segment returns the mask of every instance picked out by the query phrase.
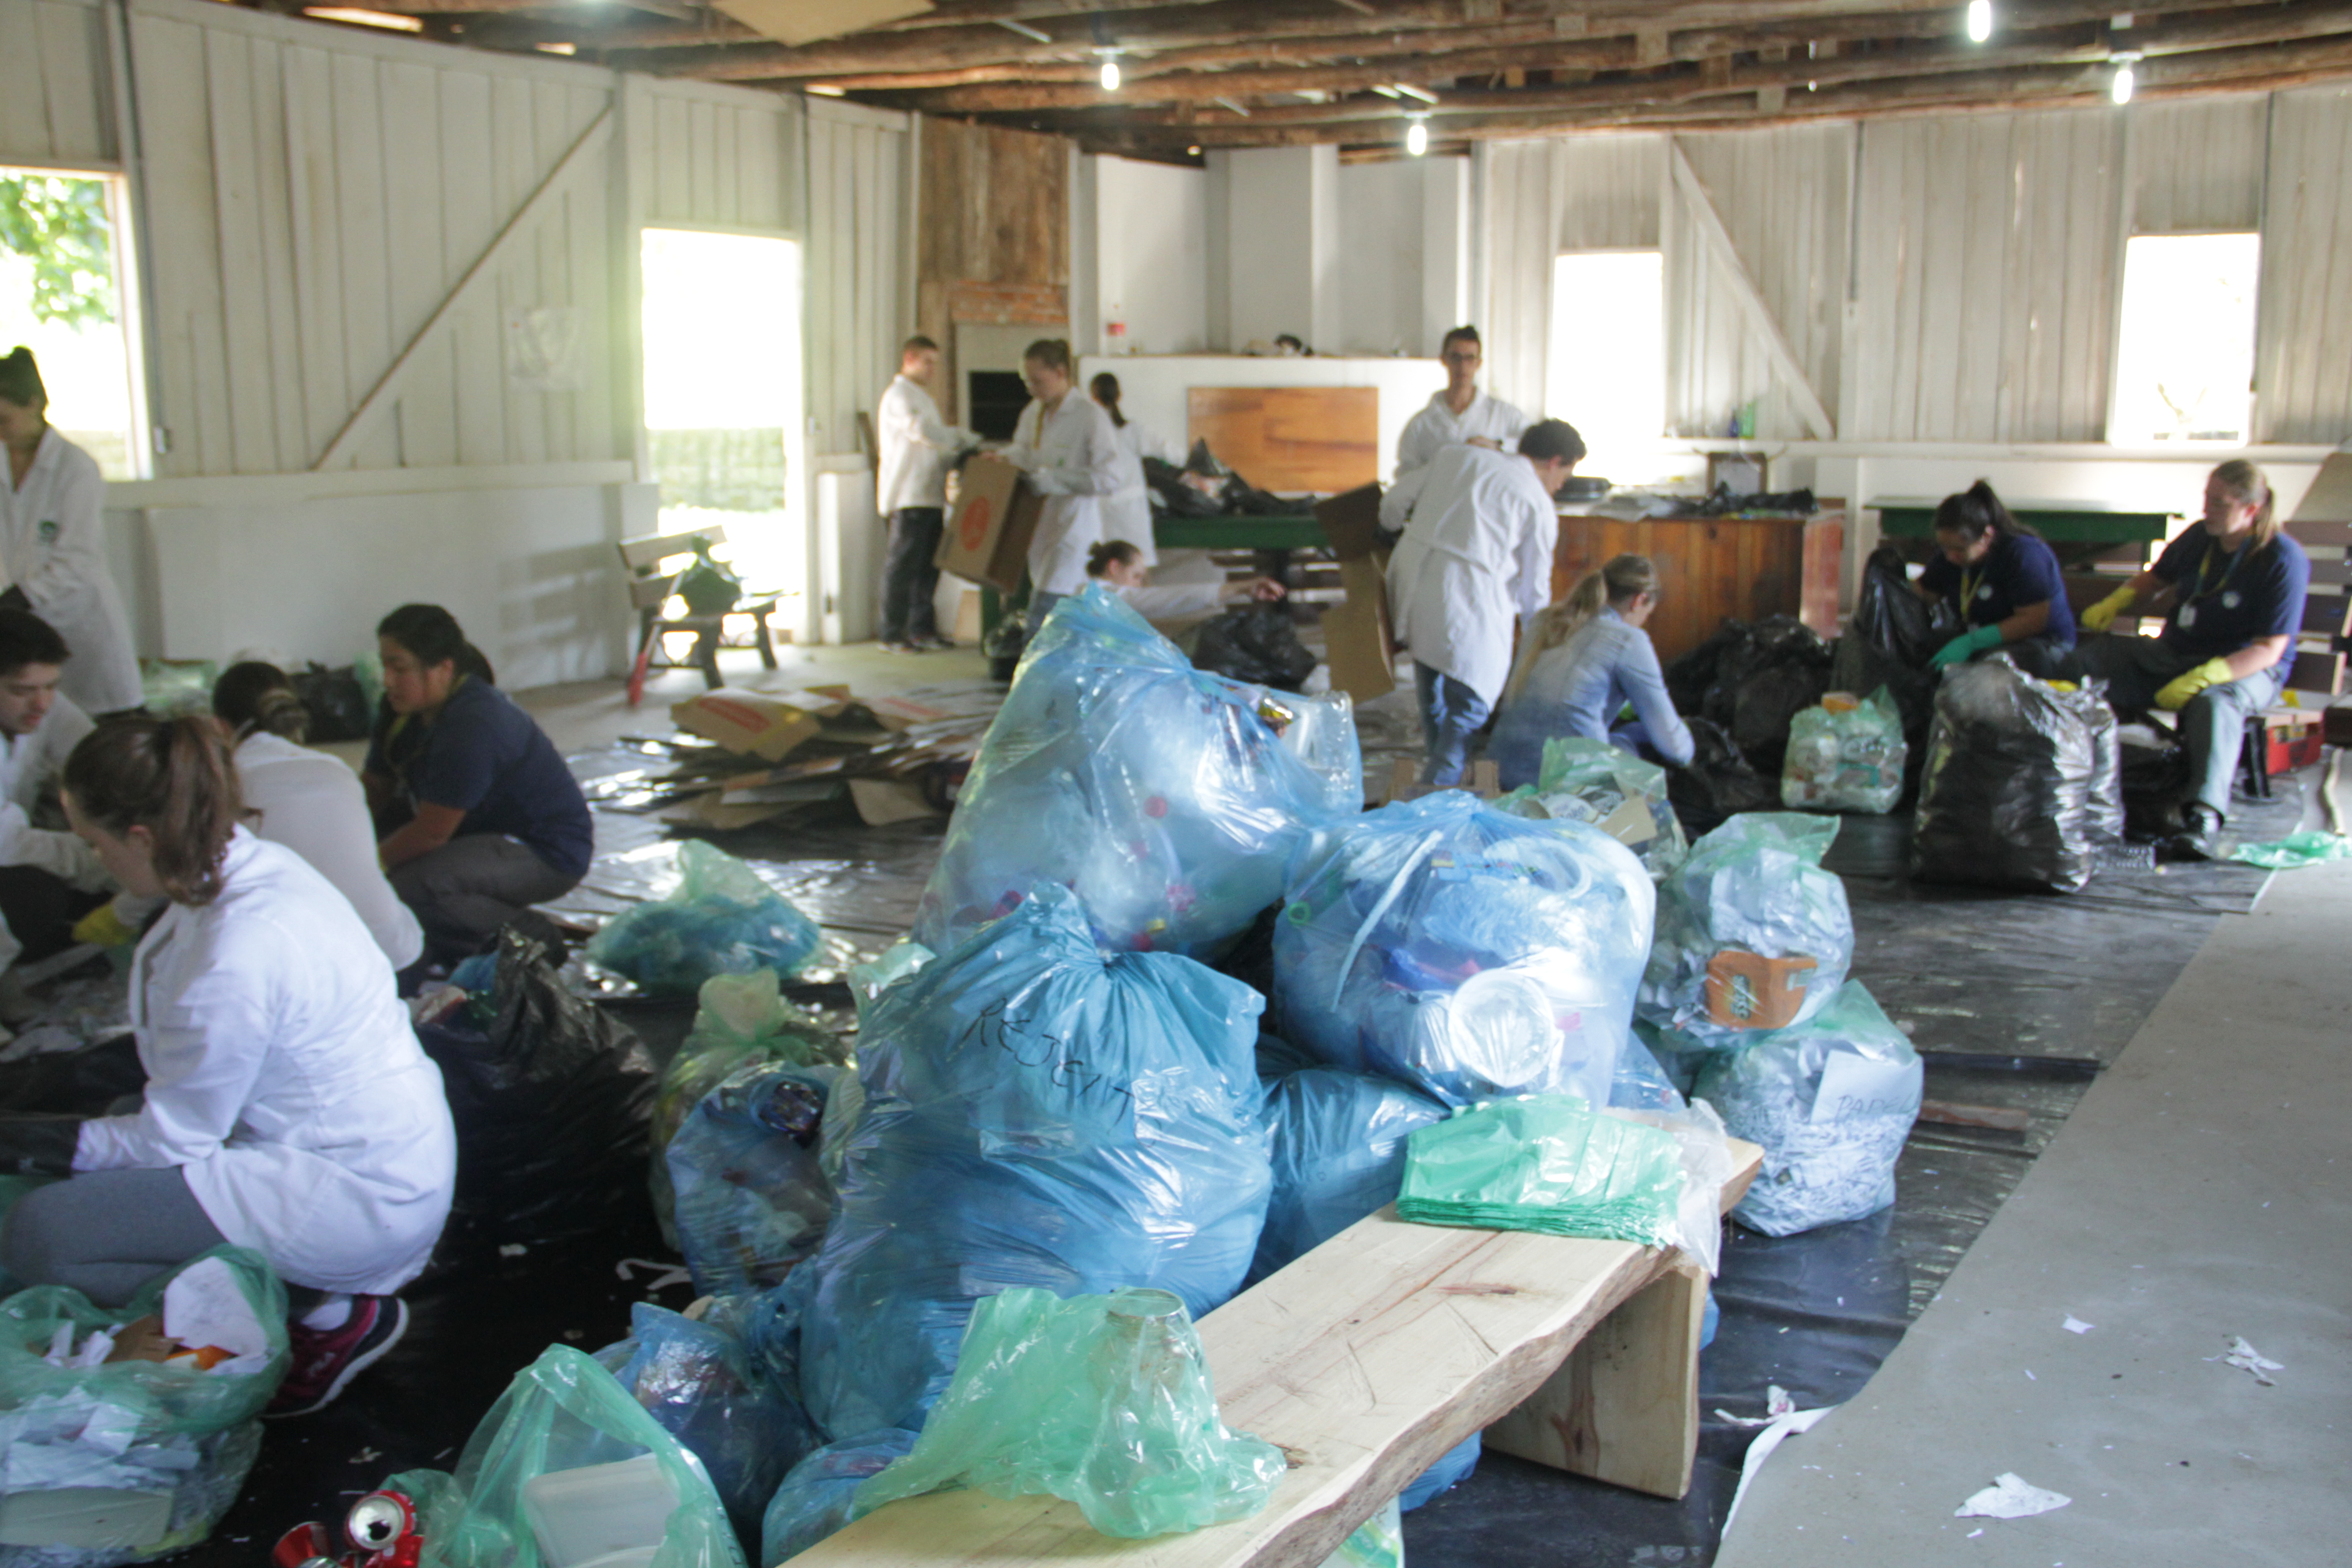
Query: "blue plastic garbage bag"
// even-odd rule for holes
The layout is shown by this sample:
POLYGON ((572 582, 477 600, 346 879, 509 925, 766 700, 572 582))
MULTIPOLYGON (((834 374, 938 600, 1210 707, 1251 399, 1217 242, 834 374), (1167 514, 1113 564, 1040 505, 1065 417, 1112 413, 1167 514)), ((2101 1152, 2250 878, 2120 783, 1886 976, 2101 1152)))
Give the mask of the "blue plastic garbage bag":
POLYGON ((809 963, 821 944, 821 933, 814 922, 760 879, 749 866, 700 840, 690 840, 680 849, 681 883, 661 900, 636 905, 614 919, 592 938, 584 950, 586 957, 657 995, 694 995, 711 976, 767 969, 789 977, 809 963))
POLYGON ((857 1486, 911 1451, 919 1434, 895 1427, 860 1434, 821 1448, 796 1464, 777 1489, 766 1511, 758 1562, 760 1568, 772 1568, 813 1546, 849 1523, 857 1486))
POLYGON ((1624 845, 1584 823, 1522 820, 1453 790, 1359 816, 1303 866, 1275 932, 1276 998, 1285 1036, 1334 1066, 1395 1079, 1456 1107, 1498 1095, 1568 1092, 1604 1105, 1651 940, 1654 891, 1639 861, 1624 845))
POLYGON ((819 1144, 830 1089, 845 1069, 824 1065, 803 1068, 756 1062, 740 1068, 705 1095, 685 1119, 664 1154, 670 1178, 680 1244, 698 1293, 714 1294, 757 1290, 775 1284, 820 1244, 832 1205, 832 1186, 819 1164, 819 1144))
POLYGON ((1481 1436, 1475 1434, 1442 1456, 1402 1493, 1399 1499, 1400 1510, 1411 1512, 1473 1475, 1482 1453, 1481 1436))
POLYGON ((772 1378, 749 1344, 745 1331, 757 1299, 721 1296, 698 1321, 646 1301, 632 1308, 631 1339, 616 1348, 626 1355, 614 1370, 619 1382, 650 1415, 703 1465, 747 1552, 760 1542, 763 1510, 787 1472, 822 1441, 794 1395, 772 1378))
POLYGON ((1215 956, 1281 896, 1286 864, 1316 824, 1331 820, 1332 784, 1282 742, 1275 726, 1290 712, 1260 716, 1260 690, 1194 670, 1181 651, 1098 584, 1057 605, 1024 659, 965 784, 912 933, 919 942, 940 952, 1049 885, 1074 889, 1104 947, 1215 956))
POLYGON ((1251 1273, 1252 1281, 1270 1275, 1396 1198, 1403 1176, 1407 1137, 1413 1130, 1445 1119, 1447 1107, 1394 1081, 1330 1068, 1312 1068, 1286 1075, 1268 1087, 1265 1119, 1270 1137, 1274 1188, 1251 1273))
POLYGON ((1639 1016, 1658 1028, 1664 1043, 1681 1048, 1725 1048, 1748 1043, 1758 1032, 1807 1022, 1827 1005, 1845 981, 1853 951, 1853 927, 1843 882, 1821 864, 1839 829, 1839 818, 1791 813, 1754 813, 1738 815, 1702 838, 1660 889, 1656 943, 1640 986, 1639 1016))
POLYGON ((1255 1051, 1262 998, 1247 987, 1173 953, 1102 954, 1074 894, 1053 885, 880 994, 870 1006, 858 1047, 864 1105, 845 1146, 837 1210, 821 1251, 785 1287, 810 1274, 798 1347, 802 1394, 823 1429, 835 1437, 891 1426, 915 1428, 950 1381, 973 1301, 1013 1287, 1040 1287, 1062 1297, 1151 1286, 1175 1292, 1197 1317, 1239 1288, 1256 1245, 1270 1184, 1255 1051))

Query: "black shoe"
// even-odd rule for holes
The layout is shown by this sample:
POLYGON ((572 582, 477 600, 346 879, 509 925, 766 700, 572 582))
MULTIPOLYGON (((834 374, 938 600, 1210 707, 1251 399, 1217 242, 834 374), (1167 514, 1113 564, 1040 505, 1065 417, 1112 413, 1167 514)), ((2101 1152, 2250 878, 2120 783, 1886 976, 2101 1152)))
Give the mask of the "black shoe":
POLYGON ((2187 814, 2187 828, 2165 841, 2163 858, 2178 862, 2205 862, 2223 858, 2218 843, 2221 822, 2211 811, 2193 808, 2187 814))
POLYGON ((955 649, 959 645, 951 638, 936 634, 917 640, 917 647, 927 651, 946 651, 955 649))

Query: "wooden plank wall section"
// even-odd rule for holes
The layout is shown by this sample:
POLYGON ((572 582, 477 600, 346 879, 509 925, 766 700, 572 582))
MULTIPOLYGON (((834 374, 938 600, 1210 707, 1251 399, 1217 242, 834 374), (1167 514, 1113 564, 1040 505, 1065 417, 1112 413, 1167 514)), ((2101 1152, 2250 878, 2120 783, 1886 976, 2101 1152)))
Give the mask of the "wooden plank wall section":
POLYGON ((104 13, 96 0, 31 0, 0 8, 0 163, 63 164, 108 169, 118 161, 104 13))
POLYGON ((949 418, 956 417, 959 374, 953 363, 957 298, 976 299, 986 294, 971 285, 996 286, 1034 300, 1040 290, 1059 292, 1062 324, 1066 325, 1070 262, 1068 242, 1071 145, 1059 137, 929 118, 922 127, 918 262, 918 330, 938 341, 946 352, 939 401, 949 418))

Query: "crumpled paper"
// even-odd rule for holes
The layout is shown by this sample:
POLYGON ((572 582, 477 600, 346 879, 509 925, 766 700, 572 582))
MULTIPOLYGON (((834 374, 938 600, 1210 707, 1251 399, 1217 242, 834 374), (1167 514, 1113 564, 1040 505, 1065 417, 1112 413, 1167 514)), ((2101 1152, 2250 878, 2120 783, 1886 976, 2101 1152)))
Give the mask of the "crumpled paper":
POLYGON ((2231 1351, 2219 1359, 2231 1367, 2249 1372, 2262 1386, 2276 1386, 2275 1381, 2267 1374, 2271 1372, 2284 1370, 2284 1363, 2264 1357, 2242 1336, 2232 1336, 2231 1351))
POLYGON ((150 1443, 134 1442, 145 1422, 140 1413, 77 1392, 63 1395, 39 1395, 0 1415, 0 1494, 75 1488, 100 1488, 131 1490, 170 1490, 200 1462, 194 1439, 175 1436, 150 1443))
POLYGON ((2032 1486, 2014 1473, 2004 1473, 1998 1477, 1994 1485, 1971 1495, 1955 1513, 1955 1517, 1985 1517, 2000 1519, 2016 1519, 2034 1516, 2068 1506, 2073 1500, 2064 1495, 2032 1486))

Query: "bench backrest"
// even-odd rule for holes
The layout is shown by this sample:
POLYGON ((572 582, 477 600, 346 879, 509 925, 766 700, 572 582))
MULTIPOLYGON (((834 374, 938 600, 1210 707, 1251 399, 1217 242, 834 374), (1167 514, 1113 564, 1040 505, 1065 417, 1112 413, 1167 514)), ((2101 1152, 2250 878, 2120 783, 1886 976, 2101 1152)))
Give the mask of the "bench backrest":
POLYGON ((712 524, 668 534, 646 535, 621 541, 617 546, 625 570, 634 577, 659 576, 664 564, 693 554, 698 541, 713 551, 726 542, 727 533, 724 524, 712 524))

